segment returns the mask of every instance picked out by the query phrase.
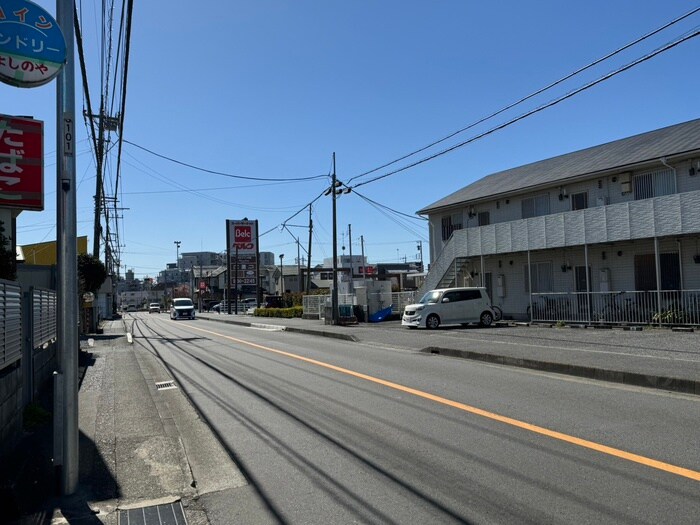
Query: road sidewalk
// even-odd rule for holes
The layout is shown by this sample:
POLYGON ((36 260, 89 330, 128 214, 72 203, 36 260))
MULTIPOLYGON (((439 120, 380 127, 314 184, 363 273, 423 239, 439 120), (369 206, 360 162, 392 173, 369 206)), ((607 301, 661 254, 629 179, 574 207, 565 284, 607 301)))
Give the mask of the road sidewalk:
MULTIPOLYGON (((24 516, 9 522, 19 524, 102 523, 107 524, 130 523, 175 523, 174 518, 185 516, 189 525, 203 525, 211 523, 201 499, 203 495, 245 487, 247 481, 208 427, 176 385, 167 383, 172 377, 161 361, 144 346, 129 343, 124 322, 117 320, 104 323, 103 333, 81 341, 81 379, 79 391, 79 489, 70 497, 49 497, 52 487, 43 487, 47 499, 33 509, 20 509, 24 516)), ((58 478, 50 463, 52 430, 49 425, 31 439, 43 441, 41 448, 44 458, 26 466, 32 471, 27 475, 18 474, 17 495, 34 491, 37 478, 58 478)), ((30 445, 21 453, 32 454, 34 447, 30 445)), ((218 523, 246 522, 218 520, 218 523)))
POLYGON ((270 327, 303 334, 337 338, 380 346, 393 346, 433 354, 528 368, 594 379, 700 395, 700 334, 696 332, 675 332, 665 328, 646 328, 640 331, 620 329, 604 329, 525 325, 512 323, 499 323, 495 328, 481 329, 477 327, 430 330, 412 330, 401 326, 398 321, 340 326, 325 324, 324 320, 289 319, 207 313, 201 313, 198 318, 247 326, 270 327))

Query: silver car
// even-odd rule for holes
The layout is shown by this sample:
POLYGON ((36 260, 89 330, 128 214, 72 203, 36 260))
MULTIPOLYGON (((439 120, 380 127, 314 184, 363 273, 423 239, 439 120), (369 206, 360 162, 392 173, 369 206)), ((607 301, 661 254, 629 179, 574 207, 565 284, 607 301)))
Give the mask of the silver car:
POLYGON ((195 319, 195 308, 193 303, 191 299, 187 298, 175 298, 170 310, 170 318, 174 320, 177 319, 195 319))
POLYGON ((457 288, 438 289, 427 292, 418 303, 406 306, 402 318, 402 325, 412 328, 423 327, 434 329, 441 325, 448 324, 457 324, 466 325, 470 323, 478 323, 483 326, 490 326, 493 322, 495 316, 486 289, 481 287, 457 288))

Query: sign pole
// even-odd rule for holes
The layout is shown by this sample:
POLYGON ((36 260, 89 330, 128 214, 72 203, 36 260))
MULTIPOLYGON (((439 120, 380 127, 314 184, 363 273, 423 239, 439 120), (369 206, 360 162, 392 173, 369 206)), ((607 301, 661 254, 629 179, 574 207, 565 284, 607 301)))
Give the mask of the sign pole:
POLYGON ((227 314, 231 314, 231 220, 226 220, 227 253, 226 262, 227 266, 226 281, 226 304, 227 314))
POLYGON ((58 343, 61 373, 63 377, 63 463, 61 485, 63 495, 73 494, 77 490, 79 469, 78 430, 78 354, 79 350, 78 329, 77 232, 75 167, 74 147, 75 125, 74 31, 73 22, 74 0, 56 0, 57 21, 66 41, 66 63, 59 77, 57 87, 57 217, 58 277, 58 343))
POLYGON ((235 247, 235 275, 234 279, 235 285, 234 283, 235 305, 235 314, 238 315, 239 290, 238 281, 239 262, 238 255, 239 248, 237 244, 235 247))

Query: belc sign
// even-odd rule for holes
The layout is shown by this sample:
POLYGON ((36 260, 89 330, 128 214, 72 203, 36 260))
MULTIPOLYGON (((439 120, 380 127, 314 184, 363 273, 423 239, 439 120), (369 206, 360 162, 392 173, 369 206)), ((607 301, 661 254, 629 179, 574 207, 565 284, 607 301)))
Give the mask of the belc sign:
POLYGON ((239 255, 250 254, 257 254, 257 234, 255 226, 256 225, 255 221, 250 221, 244 220, 242 221, 229 221, 231 228, 232 237, 231 238, 231 250, 232 254, 237 251, 239 255))
POLYGON ((234 225, 234 247, 240 251, 241 249, 246 250, 252 249, 254 245, 252 237, 252 226, 248 225, 234 225))
POLYGON ((0 81, 18 87, 36 87, 47 83, 58 75, 66 62, 67 53, 65 40, 58 24, 48 12, 36 4, 27 0, 0 0, 0 81))
POLYGON ((14 117, 0 114, 0 207, 40 211, 44 210, 43 193, 43 122, 31 119, 14 117))

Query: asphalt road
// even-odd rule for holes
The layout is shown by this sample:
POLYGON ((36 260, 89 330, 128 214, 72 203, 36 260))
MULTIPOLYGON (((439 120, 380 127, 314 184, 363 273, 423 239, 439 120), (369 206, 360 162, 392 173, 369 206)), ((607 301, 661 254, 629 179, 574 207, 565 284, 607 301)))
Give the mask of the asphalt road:
MULTIPOLYGON (((397 345, 370 345, 203 321, 171 321, 165 316, 137 315, 133 329, 136 343, 158 354, 248 478, 263 508, 256 522, 311 523, 696 523, 700 512, 700 398, 424 354, 397 345)), ((236 499, 210 498, 212 515, 224 515, 236 499)))

